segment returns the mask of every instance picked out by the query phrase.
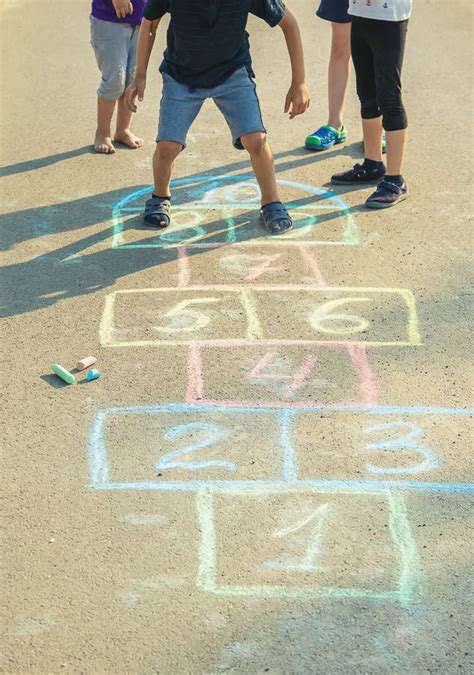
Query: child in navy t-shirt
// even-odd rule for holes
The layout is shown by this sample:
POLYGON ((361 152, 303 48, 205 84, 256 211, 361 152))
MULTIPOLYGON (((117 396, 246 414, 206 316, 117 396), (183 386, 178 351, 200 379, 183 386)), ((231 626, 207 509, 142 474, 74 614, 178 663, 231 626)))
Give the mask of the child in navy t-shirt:
POLYGON ((146 83, 146 72, 158 25, 163 16, 169 13, 170 21, 167 36, 167 47, 160 69, 164 77, 154 164, 154 192, 146 202, 144 222, 157 227, 166 227, 170 224, 171 204, 170 182, 175 159, 184 148, 188 131, 206 99, 212 99, 223 115, 229 127, 234 147, 248 151, 261 193, 261 215, 264 225, 271 233, 280 234, 292 228, 292 220, 279 195, 272 155, 267 139, 255 86, 246 24, 250 13, 261 18, 271 27, 280 26, 286 42, 292 67, 292 82, 286 98, 285 110, 292 118, 304 112, 309 104, 309 95, 305 81, 303 51, 297 21, 281 0, 148 0, 140 33, 138 48, 136 77, 127 91, 127 101, 131 110, 136 111, 135 99, 143 100, 146 83))

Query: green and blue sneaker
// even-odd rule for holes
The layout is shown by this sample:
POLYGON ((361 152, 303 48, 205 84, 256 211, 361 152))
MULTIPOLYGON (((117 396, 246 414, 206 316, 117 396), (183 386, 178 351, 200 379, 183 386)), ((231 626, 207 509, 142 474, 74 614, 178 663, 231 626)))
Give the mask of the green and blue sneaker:
POLYGON ((338 130, 328 125, 324 125, 307 137, 305 141, 305 147, 310 150, 315 151, 320 151, 328 149, 335 145, 343 143, 347 140, 347 129, 343 126, 338 130))

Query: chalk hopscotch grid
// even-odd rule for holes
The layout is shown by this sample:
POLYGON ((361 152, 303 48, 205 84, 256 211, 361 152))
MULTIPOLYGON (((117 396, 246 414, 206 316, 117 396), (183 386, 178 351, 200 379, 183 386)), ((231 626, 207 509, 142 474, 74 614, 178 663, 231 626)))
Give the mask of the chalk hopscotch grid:
POLYGON ((99 328, 100 344, 105 347, 130 347, 160 345, 188 345, 192 343, 209 346, 234 345, 240 343, 241 339, 229 338, 180 340, 176 339, 118 341, 113 339, 113 335, 116 330, 114 318, 115 301, 118 295, 203 291, 219 291, 238 294, 242 297, 247 314, 248 328, 247 340, 250 344, 254 339, 257 344, 266 345, 340 345, 375 346, 418 346, 422 344, 419 329, 415 298, 410 290, 401 288, 349 287, 331 287, 317 288, 294 285, 270 285, 246 287, 231 285, 216 285, 210 286, 195 285, 186 287, 127 289, 115 291, 106 296, 104 309, 99 328), (300 294, 315 293, 340 293, 397 294, 403 299, 407 310, 406 340, 392 341, 382 341, 302 339, 295 340, 264 338, 261 333, 261 328, 251 292, 265 292, 278 291, 292 291, 300 294))
POLYGON ((291 441, 294 419, 298 414, 311 412, 315 414, 362 413, 369 416, 392 415, 423 415, 470 416, 474 415, 474 410, 457 408, 404 406, 341 406, 337 408, 293 408, 285 410, 280 408, 264 407, 243 408, 220 405, 219 406, 179 404, 136 406, 109 408, 97 413, 89 438, 89 462, 90 488, 96 490, 148 490, 189 492, 212 486, 218 488, 231 487, 242 490, 278 489, 282 491, 290 490, 297 486, 313 489, 350 490, 395 490, 425 492, 474 493, 474 483, 455 483, 429 482, 414 480, 365 480, 299 479, 297 451, 291 441), (116 415, 174 413, 191 413, 193 412, 238 414, 274 415, 279 426, 281 457, 281 477, 274 480, 216 480, 111 482, 104 430, 107 416, 116 415))
MULTIPOLYGON (((357 224, 350 208, 339 195, 323 189, 297 182, 280 179, 276 181, 281 185, 302 190, 331 201, 327 203, 316 204, 292 203, 291 210, 316 213, 337 208, 344 218, 340 240, 324 240, 303 239, 293 242, 285 235, 262 235, 262 241, 269 239, 274 243, 304 243, 310 246, 318 245, 358 245, 360 241, 357 224)), ((150 243, 124 244, 124 222, 122 214, 139 213, 143 211, 143 207, 127 206, 132 202, 149 194, 152 190, 152 185, 132 193, 115 204, 112 210, 112 248, 128 249, 145 248, 174 248, 185 245, 189 247, 199 246, 193 239, 215 236, 221 232, 212 232, 179 241, 161 241, 150 243)), ((196 200, 186 204, 176 206, 173 212, 195 212, 196 210, 237 212, 243 209, 259 210, 259 204, 254 200, 247 201, 211 202, 204 200, 196 200)), ((208 176, 172 180, 172 188, 195 185, 199 191, 206 192, 201 186, 210 183, 217 188, 228 183, 234 184, 247 182, 251 185, 256 185, 255 176, 245 175, 229 175, 221 177, 208 176)), ((238 243, 244 245, 253 242, 239 241, 232 225, 227 223, 223 231, 226 237, 225 243, 238 243)), ((228 217, 223 216, 222 221, 232 220, 232 216, 228 217)), ((299 237, 297 229, 291 236, 299 237)))
MULTIPOLYGON (((440 483, 409 480, 298 480, 297 450, 292 446, 292 427, 296 414, 309 412, 303 405, 287 409, 268 404, 264 406, 231 407, 223 402, 200 401, 200 405, 175 404, 164 406, 134 406, 123 408, 110 408, 98 413, 89 438, 89 462, 92 488, 110 490, 141 490, 196 491, 196 505, 201 534, 197 586, 206 591, 225 596, 258 596, 264 598, 291 597, 364 597, 397 601, 407 607, 415 596, 420 584, 421 572, 416 545, 409 523, 403 491, 473 493, 474 485, 461 483, 440 483), (215 495, 250 495, 303 493, 362 494, 385 499, 389 507, 389 528, 398 560, 399 569, 394 589, 380 592, 359 588, 298 588, 287 586, 225 586, 217 584, 217 534, 215 524, 215 495), (107 416, 115 414, 153 414, 161 412, 219 412, 227 413, 252 412, 276 415, 279 424, 282 455, 282 480, 207 480, 115 483, 110 481, 104 426, 107 416)), ((188 249, 205 249, 234 244, 247 247, 266 244, 304 247, 318 245, 355 245, 360 243, 357 226, 348 205, 336 195, 314 187, 313 192, 333 201, 327 204, 292 204, 292 209, 299 209, 303 212, 333 209, 336 205, 344 219, 341 241, 314 240, 290 239, 288 235, 249 241, 239 241, 232 224, 232 212, 258 208, 255 201, 226 202, 194 202, 176 208, 182 212, 200 210, 230 212, 221 219, 226 225, 226 241, 219 244, 193 240, 201 237, 150 244, 124 244, 122 214, 141 212, 143 208, 126 206, 150 192, 149 187, 129 195, 115 206, 113 212, 113 248, 178 248, 178 287, 190 290, 228 290, 232 287, 189 285, 190 271, 182 262, 188 249)), ((250 323, 246 345, 338 345, 363 349, 368 346, 412 346, 421 344, 414 296, 406 289, 330 288, 325 290, 368 292, 400 292, 408 308, 407 342, 353 342, 337 341, 264 340, 257 316, 250 323)), ((373 415, 472 415, 473 411, 443 407, 354 405, 337 405, 330 410, 324 405, 313 407, 311 412, 349 412, 373 415)), ((118 291, 106 297, 106 308, 110 313, 110 324, 102 317, 100 331, 101 343, 105 346, 129 346, 156 345, 158 341, 107 342, 113 325, 113 309, 117 293, 176 291, 176 289, 146 289, 118 291)), ((242 340, 162 341, 169 345, 186 345, 199 353, 203 347, 240 345, 242 340)), ((174 186, 214 181, 219 188, 219 179, 213 176, 173 181, 174 186)), ((222 181, 254 181, 254 176, 223 176, 222 181)), ((252 297, 244 290, 243 299, 248 315, 252 314, 252 297)), ((280 179, 279 183, 308 190, 310 186, 280 179)), ((203 239, 221 234, 221 230, 203 234, 203 239)), ((280 290, 304 290, 300 287, 274 287, 280 290)), ((324 281, 315 274, 319 286, 325 286, 324 281)), ((261 288, 269 291, 269 285, 261 288)))
POLYGON ((370 498, 381 498, 387 503, 389 511, 388 524, 398 565, 398 577, 394 582, 394 590, 378 591, 363 588, 341 587, 326 587, 318 585, 303 587, 271 584, 265 585, 226 585, 217 583, 217 529, 215 519, 215 495, 224 495, 229 497, 280 494, 281 490, 270 486, 257 492, 240 490, 233 487, 212 486, 198 491, 196 497, 197 516, 201 535, 199 553, 199 563, 197 577, 197 586, 207 592, 225 596, 255 596, 263 598, 307 598, 311 597, 356 598, 367 598, 397 601, 404 607, 409 606, 417 593, 421 579, 421 570, 415 541, 410 526, 403 494, 374 489, 347 492, 344 488, 314 487, 296 485, 288 488, 284 493, 311 494, 362 494, 370 498))

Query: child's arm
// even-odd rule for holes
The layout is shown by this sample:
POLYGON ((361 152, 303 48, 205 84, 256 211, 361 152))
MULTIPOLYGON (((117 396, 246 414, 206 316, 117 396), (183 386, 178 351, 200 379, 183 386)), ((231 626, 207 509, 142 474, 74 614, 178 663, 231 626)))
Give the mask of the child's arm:
POLYGON ((144 18, 141 24, 138 41, 136 61, 136 73, 134 79, 125 92, 125 102, 128 109, 132 112, 137 112, 136 97, 140 102, 144 100, 144 95, 146 84, 146 75, 149 61, 156 35, 156 31, 159 24, 160 20, 150 21, 144 18))
POLYGON ((284 112, 289 112, 291 120, 297 115, 304 113, 310 105, 310 96, 308 88, 305 81, 305 74, 303 48, 298 25, 294 16, 287 7, 284 16, 278 25, 282 30, 286 41, 288 52, 290 57, 292 72, 292 81, 291 86, 286 97, 284 112))

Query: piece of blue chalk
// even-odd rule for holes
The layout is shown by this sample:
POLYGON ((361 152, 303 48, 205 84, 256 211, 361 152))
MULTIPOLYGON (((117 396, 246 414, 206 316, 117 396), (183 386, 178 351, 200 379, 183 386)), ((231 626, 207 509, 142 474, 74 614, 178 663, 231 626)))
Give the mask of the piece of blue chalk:
POLYGON ((94 369, 92 369, 88 371, 87 376, 87 380, 90 381, 94 380, 99 378, 101 374, 98 370, 94 369))

